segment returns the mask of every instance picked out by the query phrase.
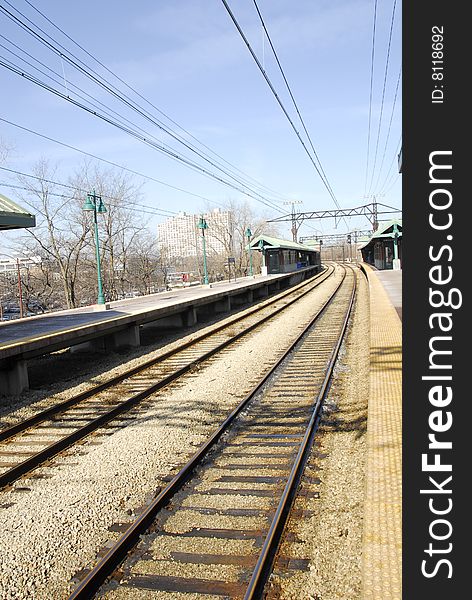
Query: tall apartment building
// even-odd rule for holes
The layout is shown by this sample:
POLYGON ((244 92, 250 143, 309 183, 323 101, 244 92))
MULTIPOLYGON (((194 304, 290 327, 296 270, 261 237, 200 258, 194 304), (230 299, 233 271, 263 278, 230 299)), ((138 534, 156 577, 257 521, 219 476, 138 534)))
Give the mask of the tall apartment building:
POLYGON ((169 258, 182 257, 190 257, 200 255, 202 251, 201 232, 197 225, 201 216, 206 220, 208 227, 205 231, 207 254, 224 254, 228 252, 229 241, 232 237, 232 221, 230 212, 216 209, 211 212, 204 214, 188 214, 183 212, 174 217, 168 219, 157 226, 158 243, 160 250, 165 251, 169 258))

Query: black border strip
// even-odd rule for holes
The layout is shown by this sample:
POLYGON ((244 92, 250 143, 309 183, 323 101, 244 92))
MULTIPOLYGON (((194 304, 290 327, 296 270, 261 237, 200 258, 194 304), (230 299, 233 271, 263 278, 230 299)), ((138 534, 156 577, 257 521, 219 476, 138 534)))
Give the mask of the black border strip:
POLYGON ((437 599, 466 597, 467 589, 469 518, 467 512, 471 497, 465 487, 470 477, 470 467, 466 464, 470 451, 466 443, 470 418, 470 402, 466 376, 468 331, 466 281, 469 269, 467 228, 470 222, 470 193, 466 193, 465 182, 470 152, 466 145, 466 129, 470 127, 470 104, 465 87, 471 70, 468 66, 470 26, 465 13, 468 3, 431 1, 425 2, 404 2, 403 7, 403 145, 402 154, 404 226, 403 257, 404 304, 403 309, 403 456, 404 464, 403 513, 403 597, 437 599), (451 442, 452 448, 431 449, 431 433, 444 443, 451 442), (449 331, 442 331, 435 313, 443 313, 442 327, 451 326, 449 331), (434 461, 440 461, 441 469, 451 466, 451 470, 434 470, 434 461), (441 305, 441 295, 457 307, 441 305), (430 170, 432 163, 451 167, 430 170), (449 386, 452 396, 450 401, 440 401, 447 396, 449 386), (432 224, 445 225, 450 220, 450 226, 440 229, 432 224), (433 354, 439 348, 451 354, 433 354), (442 203, 445 208, 434 208, 442 203), (450 376, 451 380, 437 378, 450 376), (458 306, 462 294, 462 306, 458 306))

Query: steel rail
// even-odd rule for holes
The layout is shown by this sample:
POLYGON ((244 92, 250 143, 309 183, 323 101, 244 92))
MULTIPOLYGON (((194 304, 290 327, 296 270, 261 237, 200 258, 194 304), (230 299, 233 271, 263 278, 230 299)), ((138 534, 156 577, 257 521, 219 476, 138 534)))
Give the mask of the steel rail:
POLYGON ((332 294, 314 316, 309 323, 290 346, 276 362, 264 375, 255 386, 226 418, 223 422, 141 514, 122 535, 81 582, 76 587, 67 600, 83 600, 91 598, 106 579, 122 561, 126 555, 136 544, 141 536, 150 526, 159 510, 166 506, 171 499, 189 479, 192 473, 231 425, 236 418, 252 399, 258 394, 269 379, 296 347, 325 312, 335 298, 344 281, 346 274, 346 270, 341 280, 332 294))
MULTIPOLYGON (((142 391, 135 394, 108 411, 92 420, 88 423, 29 457, 15 466, 0 474, 0 489, 12 484, 20 477, 28 473, 66 449, 122 414, 129 411, 142 401, 190 371, 203 362, 207 360, 253 330, 272 318, 310 292, 332 274, 334 270, 325 278, 317 281, 315 285, 287 303, 248 327, 232 336, 198 357, 142 391)), ((167 357, 172 356, 184 349, 184 344, 177 349, 169 352, 167 357)), ((199 341, 215 333, 213 330, 210 334, 202 336, 199 341)), ((230 326, 227 324, 218 328, 218 331, 230 326)), ((127 378, 128 376, 119 376, 120 380, 127 378)), ((150 363, 155 364, 155 359, 153 359, 150 363)), ((159 363, 164 359, 160 356, 159 363)), ((246 315, 239 320, 251 315, 246 315)), ((235 324, 233 320, 230 325, 235 324)))
POLYGON ((325 377, 319 392, 315 400, 315 406, 304 436, 280 500, 247 589, 244 600, 254 600, 262 597, 263 590, 271 571, 276 552, 280 543, 283 531, 300 482, 319 422, 321 406, 329 389, 334 368, 347 327, 356 292, 356 282, 354 279, 354 286, 339 337, 330 357, 325 377))
POLYGON ((210 331, 199 335, 185 342, 176 349, 170 350, 123 373, 112 377, 101 383, 67 400, 53 406, 9 427, 0 430, 0 442, 6 441, 15 435, 47 420, 52 416, 57 415, 71 407, 146 369, 182 351, 248 317, 275 303, 291 293, 296 292, 302 287, 313 283, 312 279, 319 285, 331 275, 333 271, 323 271, 311 279, 301 283, 287 291, 281 296, 269 300, 251 309, 243 315, 238 315, 230 321, 216 327, 210 331))

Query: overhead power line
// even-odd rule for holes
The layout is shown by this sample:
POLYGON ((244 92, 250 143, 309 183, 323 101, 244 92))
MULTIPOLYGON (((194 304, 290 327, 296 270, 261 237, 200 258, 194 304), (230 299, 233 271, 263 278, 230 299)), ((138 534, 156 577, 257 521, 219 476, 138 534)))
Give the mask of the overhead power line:
MULTIPOLYGON (((120 82, 129 90, 151 107, 171 123, 177 127, 188 136, 215 156, 253 182, 259 187, 265 189, 269 192, 283 198, 284 196, 267 186, 262 184, 254 178, 243 171, 206 145, 154 104, 118 75, 69 35, 28 0, 24 0, 28 5, 40 15, 52 26, 88 56, 101 67, 120 82)), ((77 60, 84 64, 79 58, 72 54, 77 60)), ((96 73, 92 68, 92 73, 96 73)), ((125 95, 126 98, 130 99, 129 97, 125 95)), ((59 44, 60 47, 64 47, 59 44)))
POLYGON ((380 167, 378 173, 377 179, 375 184, 374 189, 378 189, 378 185, 382 171, 383 167, 389 139, 395 110, 397 97, 398 93, 402 70, 401 66, 400 68, 397 80, 394 98, 391 114, 389 122, 387 134, 386 138, 383 152, 380 167))
MULTIPOLYGON (((146 136, 153 140, 157 143, 162 145, 169 150, 172 151, 171 147, 159 141, 156 137, 149 134, 143 129, 125 117, 120 117, 119 113, 109 108, 104 104, 97 100, 96 102, 100 105, 105 108, 104 114, 111 119, 115 118, 110 113, 118 116, 117 122, 125 128, 127 123, 146 136)), ((2 44, 0 46, 6 49, 7 51, 34 68, 53 81, 57 84, 61 85, 61 81, 56 79, 33 65, 28 61, 25 60, 2 44)), ((58 73, 20 48, 4 36, 0 35, 1 38, 5 39, 15 47, 54 74, 59 75, 58 73)), ((88 105, 100 111, 100 108, 93 102, 88 101, 85 97, 77 92, 77 96, 90 104, 88 105)), ((79 90, 89 98, 95 100, 92 96, 74 84, 69 81, 69 86, 79 90)), ((12 67, 16 69, 16 65, 7 59, 3 59, 12 67)))
POLYGON ((369 114, 368 123, 367 150, 366 170, 365 177, 365 182, 364 195, 368 194, 367 193, 367 186, 369 166, 370 152, 371 121, 372 115, 372 106, 373 88, 374 70, 375 48, 376 27, 377 9, 377 0, 374 0, 373 30, 372 39, 371 59, 370 82, 369 114))
POLYGON ((392 35, 394 26, 396 6, 396 0, 394 0, 391 18, 389 36, 385 67, 383 84, 380 114, 377 135, 374 159, 370 184, 368 193, 370 193, 372 186, 377 160, 378 150, 383 114, 384 103, 388 70, 389 66, 391 45, 392 35))
MULTIPOLYGON (((116 120, 89 108, 73 98, 57 89, 18 67, 0 62, 3 66, 67 101, 129 134, 159 151, 195 170, 206 176, 210 177, 280 212, 281 209, 240 179, 217 164, 180 137, 171 131, 139 106, 92 70, 79 59, 73 55, 66 54, 67 50, 62 45, 58 44, 65 52, 61 50, 42 35, 33 29, 17 16, 9 11, 5 7, 0 5, 0 8, 8 18, 61 58, 65 60, 81 73, 90 79, 117 99, 149 121, 186 148, 235 181, 239 185, 235 185, 175 151, 161 143, 152 143, 149 134, 145 136, 140 135, 129 127, 118 124, 116 120)), ((57 44, 55 40, 8 2, 8 0, 3 0, 13 9, 42 33, 57 44)))
MULTIPOLYGON (((37 190, 28 187, 10 183, 8 182, 0 182, 0 186, 26 191, 31 193, 42 194, 41 190, 37 190)), ((141 208, 140 205, 136 205, 140 207, 140 212, 146 214, 156 216, 156 215, 169 217, 170 216, 163 213, 159 214, 159 213, 141 208)), ((62 198, 66 200, 71 200, 70 196, 65 194, 61 194, 54 192, 48 191, 48 195, 51 196, 62 198)), ((113 204, 113 200, 118 200, 115 198, 109 198, 112 202, 107 201, 108 206, 118 206, 115 204, 113 204)), ((58 185, 63 185, 65 184, 55 183, 58 185)), ((131 203, 127 201, 128 204, 132 204, 131 203)), ((101 196, 104 198, 106 196, 101 196)))
POLYGON ((221 0, 223 4, 250 53, 282 110, 284 114, 298 138, 330 196, 333 200, 336 206, 339 208, 339 204, 319 168, 308 149, 294 123, 277 93, 271 81, 249 42, 236 18, 230 8, 226 0, 221 0))
MULTIPOLYGON (((69 87, 79 91, 74 92, 77 97, 86 102, 92 107, 98 110, 103 110, 105 115, 111 118, 116 118, 117 122, 124 126, 126 123, 134 127, 143 134, 147 135, 152 139, 160 143, 165 147, 170 148, 169 146, 160 141, 154 136, 150 135, 143 129, 105 104, 94 97, 72 82, 64 81, 67 96, 69 96, 69 87), (116 117, 111 117, 113 113, 116 117)), ((60 78, 58 79, 50 75, 49 73, 41 69, 2 44, 0 46, 2 48, 55 83, 62 87, 61 75, 44 63, 40 61, 7 38, 0 34, 0 38, 5 40, 14 47, 50 72, 60 78)), ((0 56, 6 63, 15 68, 19 65, 5 58, 0 56)))
POLYGON ((387 195, 391 190, 396 183, 399 177, 400 177, 400 173, 396 173, 396 176, 387 189, 385 190, 384 195, 387 195))
POLYGON ((379 194, 385 191, 386 186, 389 186, 393 176, 396 174, 395 169, 391 175, 391 173, 393 166, 396 162, 400 146, 401 145, 402 135, 400 135, 394 154, 390 163, 388 171, 383 183, 379 190, 379 194))
POLYGON ((176 186, 170 184, 156 178, 124 166, 120 164, 98 156, 92 153, 83 150, 76 147, 40 133, 38 132, 8 120, 0 117, 0 121, 1 121, 21 130, 74 151, 109 165, 159 184, 169 188, 203 200, 213 204, 219 204, 205 197, 176 186))
MULTIPOLYGON (((0 166, 0 170, 14 174, 18 176, 24 177, 51 184, 70 189, 76 192, 80 192, 84 194, 88 194, 90 190, 83 189, 73 185, 59 182, 43 177, 0 166)), ((128 199, 126 204, 151 210, 162 216, 170 216, 178 214, 176 211, 171 211, 132 201, 128 199)), ((119 200, 117 197, 102 195, 103 198, 111 200, 119 200)))
POLYGON ((269 33, 256 0, 253 1, 266 36, 268 40, 273 53, 282 76, 296 111, 304 130, 313 152, 317 160, 327 185, 332 194, 335 195, 329 182, 320 160, 301 114, 291 89, 281 64, 269 33))
POLYGON ((180 154, 165 147, 161 144, 155 142, 129 127, 121 124, 114 119, 93 109, 69 96, 33 75, 18 67, 0 59, 0 65, 44 89, 65 100, 88 113, 93 115, 152 148, 159 151, 180 162, 186 166, 198 172, 240 192, 271 208, 283 213, 282 209, 273 204, 255 191, 248 192, 244 187, 232 183, 180 154))

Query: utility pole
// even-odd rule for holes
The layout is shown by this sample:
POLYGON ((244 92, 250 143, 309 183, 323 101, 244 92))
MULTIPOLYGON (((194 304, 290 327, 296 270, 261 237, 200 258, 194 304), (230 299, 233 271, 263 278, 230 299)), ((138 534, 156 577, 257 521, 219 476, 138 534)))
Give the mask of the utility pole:
POLYGON ((98 292, 97 304, 102 305, 106 304, 103 292, 102 278, 101 276, 100 253, 99 245, 98 228, 97 213, 101 214, 107 212, 107 210, 102 200, 101 196, 97 196, 94 189, 92 194, 87 194, 87 199, 82 208, 85 211, 93 211, 94 217, 94 232, 97 270, 98 292))
POLYGON ((18 282, 19 302, 20 314, 20 318, 23 318, 24 314, 23 304, 22 291, 22 286, 20 268, 19 260, 17 257, 17 270, 18 282))
POLYGON ((206 249, 205 230, 209 227, 205 219, 204 219, 202 214, 198 224, 198 228, 201 229, 202 233, 203 258, 204 282, 205 285, 208 285, 209 281, 208 277, 207 264, 206 249))
POLYGON ((249 274, 251 278, 253 275, 253 265, 252 258, 251 245, 250 247, 252 233, 250 227, 247 227, 246 232, 247 239, 248 243, 249 263, 249 274))
POLYGON ((297 237, 299 225, 297 225, 296 215, 295 210, 295 204, 302 204, 302 201, 286 201, 282 203, 286 205, 291 205, 292 209, 291 213, 292 217, 292 227, 291 225, 292 238, 295 243, 297 243, 297 237))
POLYGON ((377 231, 378 227, 378 213, 376 196, 374 194, 373 199, 373 232, 377 231))
POLYGON ((400 264, 398 248, 398 244, 399 232, 396 222, 393 226, 394 246, 394 254, 393 267, 395 270, 399 270, 401 268, 400 264))
MULTIPOLYGON (((364 196, 364 198, 368 199, 372 199, 372 226, 373 232, 377 231, 378 227, 378 216, 377 195, 373 195, 371 196, 364 196)), ((380 194, 379 197, 382 197, 386 194, 380 194)))

